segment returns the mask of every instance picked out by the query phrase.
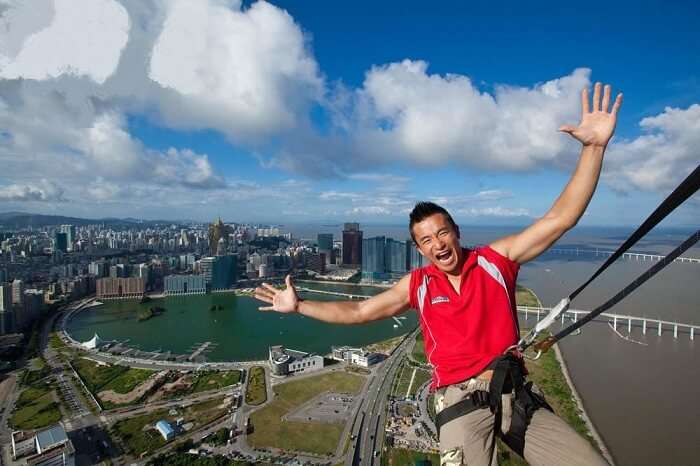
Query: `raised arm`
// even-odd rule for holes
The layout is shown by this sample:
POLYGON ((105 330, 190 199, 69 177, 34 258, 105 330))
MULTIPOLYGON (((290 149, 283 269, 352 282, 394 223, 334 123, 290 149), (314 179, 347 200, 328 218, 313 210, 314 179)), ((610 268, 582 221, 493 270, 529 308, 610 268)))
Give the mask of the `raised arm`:
POLYGON ((588 90, 584 89, 581 94, 582 106, 582 118, 578 127, 567 125, 563 126, 558 130, 568 133, 583 144, 580 157, 574 173, 563 191, 546 214, 520 233, 502 238, 489 245, 503 255, 521 264, 533 259, 545 251, 567 231, 575 226, 587 207, 595 190, 600 174, 605 149, 615 129, 617 113, 622 102, 622 94, 618 94, 611 111, 608 112, 611 90, 609 85, 605 86, 601 101, 601 83, 595 83, 592 112, 589 108, 588 90))
POLYGON ((318 301, 300 300, 289 275, 285 278, 286 290, 279 290, 266 283, 255 289, 255 297, 271 306, 259 307, 263 311, 275 311, 283 313, 298 313, 319 320, 332 323, 349 324, 358 324, 386 318, 400 314, 409 308, 409 297, 410 275, 406 275, 393 287, 364 301, 318 301))

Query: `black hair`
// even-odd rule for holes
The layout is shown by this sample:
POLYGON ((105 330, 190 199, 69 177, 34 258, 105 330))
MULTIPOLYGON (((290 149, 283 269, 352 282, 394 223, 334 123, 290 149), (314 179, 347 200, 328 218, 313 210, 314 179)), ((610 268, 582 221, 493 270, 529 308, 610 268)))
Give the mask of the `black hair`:
POLYGON ((412 238, 416 243, 413 231, 413 226, 430 216, 438 213, 444 215, 455 230, 458 231, 458 227, 447 210, 435 203, 426 201, 421 201, 416 204, 410 214, 409 229, 412 238))

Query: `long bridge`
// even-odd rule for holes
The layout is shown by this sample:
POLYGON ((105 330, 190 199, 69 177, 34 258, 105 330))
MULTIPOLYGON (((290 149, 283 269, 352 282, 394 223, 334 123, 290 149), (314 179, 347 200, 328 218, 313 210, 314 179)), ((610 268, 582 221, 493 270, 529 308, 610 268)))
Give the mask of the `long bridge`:
MULTIPOLYGON (((695 325, 691 324, 637 316, 609 313, 603 313, 599 315, 607 319, 615 330, 620 326, 626 326, 628 333, 632 333, 632 328, 642 328, 642 334, 646 335, 647 331, 655 329, 658 336, 662 335, 664 329, 672 330, 674 338, 678 338, 679 333, 689 334, 690 340, 694 340, 695 333, 700 333, 700 325, 695 325)), ((551 308, 527 306, 517 306, 518 313, 524 314, 526 322, 531 316, 538 321, 549 313, 551 308)), ((366 299, 372 297, 367 295, 362 295, 331 291, 313 289, 302 287, 297 287, 298 291, 309 292, 344 297, 351 299, 366 299)), ((580 317, 587 315, 589 311, 570 309, 561 315, 561 323, 564 324, 568 320, 575 323, 580 317)), ((593 319, 599 321, 602 319, 593 319)))
MULTIPOLYGON (((587 248, 552 248, 546 251, 548 253, 559 254, 580 255, 589 254, 597 257, 601 256, 606 257, 613 255, 614 251, 587 248)), ((642 261, 659 261, 665 258, 665 256, 661 255, 643 253, 627 252, 622 255, 623 259, 642 261)), ((675 262, 700 263, 700 258, 682 257, 678 257, 673 261, 675 262)))

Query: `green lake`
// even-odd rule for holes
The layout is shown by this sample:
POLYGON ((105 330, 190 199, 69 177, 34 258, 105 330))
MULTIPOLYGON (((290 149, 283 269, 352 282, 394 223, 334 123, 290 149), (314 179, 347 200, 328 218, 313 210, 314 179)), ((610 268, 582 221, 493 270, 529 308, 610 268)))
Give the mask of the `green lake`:
MULTIPOLYGON (((262 312, 257 309, 264 304, 251 297, 237 296, 232 293, 215 293, 217 294, 168 297, 141 304, 136 300, 105 301, 105 305, 80 312, 69 321, 67 328, 72 337, 79 341, 90 340, 96 332, 104 340, 128 341, 126 345, 146 351, 171 351, 178 354, 188 354, 193 346, 209 341, 216 344, 206 355, 209 361, 238 361, 266 359, 270 345, 282 345, 288 348, 321 354, 329 353, 332 345, 362 346, 406 333, 417 325, 417 315, 412 309, 403 314, 400 327, 392 318, 360 325, 340 325, 324 323, 296 314, 287 315, 274 312, 262 312), (163 314, 144 321, 138 321, 138 310, 158 306, 167 309, 163 314), (221 305, 224 309, 211 311, 211 305, 221 305)), ((381 289, 371 287, 310 283, 302 283, 304 287, 322 290, 368 295, 379 293, 381 289)), ((330 295, 303 293, 305 299, 323 300, 340 299, 330 295)))

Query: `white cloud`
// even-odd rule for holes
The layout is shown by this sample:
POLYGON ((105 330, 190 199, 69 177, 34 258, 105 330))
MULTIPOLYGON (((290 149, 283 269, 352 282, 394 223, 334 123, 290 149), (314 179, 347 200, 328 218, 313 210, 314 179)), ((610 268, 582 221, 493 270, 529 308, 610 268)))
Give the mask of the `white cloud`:
POLYGON ((305 118, 304 113, 310 102, 321 96, 323 84, 315 61, 307 49, 307 43, 300 28, 288 13, 266 2, 256 2, 246 10, 241 10, 239 4, 232 7, 221 1, 192 2, 187 0, 170 2, 163 28, 154 46, 149 73, 150 78, 164 87, 176 91, 176 98, 163 100, 160 106, 168 122, 173 124, 215 128, 234 138, 258 134, 267 134, 297 128, 305 118))
POLYGON ((27 202, 38 202, 63 201, 66 199, 63 198, 64 190, 54 182, 42 178, 38 183, 16 184, 0 187, 0 200, 4 201, 27 202))
POLYGON ((442 76, 427 73, 428 64, 423 61, 405 61, 374 67, 367 73, 363 88, 358 91, 343 126, 351 125, 356 137, 356 144, 374 157, 406 160, 423 164, 441 164, 451 161, 461 162, 484 168, 518 170, 553 162, 572 151, 566 135, 558 134, 557 129, 563 122, 577 123, 580 112, 580 90, 589 85, 590 69, 577 69, 570 75, 527 88, 508 86, 497 86, 493 95, 479 90, 467 76, 451 74, 442 76))
POLYGON ((617 190, 626 191, 634 189, 669 192, 697 167, 700 160, 698 149, 700 145, 700 104, 695 104, 685 109, 667 107, 663 112, 655 116, 644 118, 639 124, 646 133, 632 140, 618 142, 610 147, 605 157, 603 175, 607 183, 617 190))
POLYGON ((532 217, 528 209, 520 208, 511 208, 498 206, 496 207, 470 208, 457 209, 455 212, 458 214, 478 217, 482 216, 493 217, 532 217))
POLYGON ((368 215, 372 216, 379 215, 395 215, 395 212, 393 212, 389 209, 385 207, 381 206, 358 206, 346 211, 345 214, 348 215, 368 215))
POLYGON ((77 76, 85 75, 99 83, 104 83, 116 69, 121 53, 128 39, 129 29, 129 18, 123 6, 112 0, 54 0, 53 5, 33 5, 11 4, 4 23, 7 35, 13 39, 7 42, 5 46, 0 48, 0 77, 8 79, 22 78, 39 80, 57 77, 64 74, 71 74, 77 76), (39 12, 39 17, 47 12, 53 7, 53 18, 47 26, 35 32, 31 32, 36 25, 31 17, 39 12), (18 35, 29 32, 29 36, 22 38, 18 35), (16 52, 18 42, 23 45, 16 52))

